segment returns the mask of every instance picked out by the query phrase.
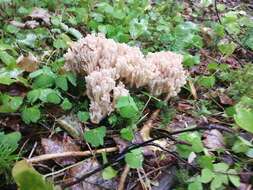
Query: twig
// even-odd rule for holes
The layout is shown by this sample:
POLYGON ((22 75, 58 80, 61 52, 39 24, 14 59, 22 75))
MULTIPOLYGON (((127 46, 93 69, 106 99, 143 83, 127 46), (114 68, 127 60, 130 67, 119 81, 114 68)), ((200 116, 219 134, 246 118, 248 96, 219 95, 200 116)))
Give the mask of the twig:
POLYGON ((131 169, 127 166, 129 165, 125 165, 124 169, 120 178, 119 187, 118 185, 118 190, 124 190, 125 188, 124 187, 127 176, 130 170, 131 169))
MULTIPOLYGON (((28 161, 26 162, 33 163, 34 163, 47 160, 58 158, 69 157, 80 157, 93 155, 91 151, 71 151, 69 152, 58 153, 46 154, 34 157, 26 160, 28 161)), ((94 150, 93 153, 98 154, 104 152, 114 152, 118 150, 118 148, 116 147, 111 147, 109 148, 105 148, 97 150, 94 150)))
POLYGON ((171 135, 175 135, 187 132, 189 132, 203 130, 209 130, 216 129, 221 131, 225 131, 229 133, 235 134, 236 136, 236 132, 232 129, 226 127, 213 125, 210 125, 206 127, 200 127, 188 128, 180 130, 175 131, 170 133, 171 135))
POLYGON ((49 173, 44 175, 45 178, 49 177, 50 176, 51 176, 64 172, 64 171, 79 165, 83 163, 85 161, 83 160, 81 161, 76 163, 68 166, 62 169, 49 173))
POLYGON ((31 158, 37 146, 37 140, 34 144, 34 145, 28 157, 29 158, 31 158))

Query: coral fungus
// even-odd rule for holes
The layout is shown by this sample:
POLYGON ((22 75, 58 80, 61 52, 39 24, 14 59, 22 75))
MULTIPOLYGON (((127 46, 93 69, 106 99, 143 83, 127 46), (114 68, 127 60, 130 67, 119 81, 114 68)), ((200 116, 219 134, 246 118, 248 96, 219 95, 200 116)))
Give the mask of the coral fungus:
POLYGON ((120 96, 128 95, 128 91, 123 84, 136 88, 144 87, 151 92, 154 96, 158 96, 164 94, 168 97, 176 96, 180 89, 186 82, 186 73, 183 69, 182 63, 182 56, 172 52, 166 51, 154 53, 150 53, 145 57, 138 47, 131 47, 125 44, 118 43, 111 39, 107 39, 101 34, 92 34, 72 44, 65 56, 66 63, 64 69, 84 74, 86 77, 86 84, 87 94, 91 102, 90 107, 91 119, 93 123, 98 123, 107 115, 113 111, 116 99, 120 96))

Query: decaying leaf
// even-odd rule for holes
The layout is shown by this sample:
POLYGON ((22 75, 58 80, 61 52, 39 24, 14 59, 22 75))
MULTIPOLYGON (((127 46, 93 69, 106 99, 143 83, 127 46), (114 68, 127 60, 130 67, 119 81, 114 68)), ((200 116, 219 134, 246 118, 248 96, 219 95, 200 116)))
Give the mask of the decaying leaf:
MULTIPOLYGON (((41 143, 44 149, 45 153, 49 154, 52 153, 59 153, 73 151, 80 151, 80 147, 75 144, 73 140, 69 137, 66 137, 65 139, 61 141, 56 139, 42 138, 41 143)), ((76 161, 76 159, 72 157, 69 157, 65 158, 59 158, 54 160, 59 164, 64 166, 65 165, 74 164, 76 161)))
POLYGON ((17 61, 16 61, 18 66, 24 70, 28 72, 32 72, 38 69, 39 65, 38 64, 38 60, 33 54, 29 52, 30 53, 26 56, 22 55, 18 57, 17 61))
POLYGON ((25 28, 25 23, 13 20, 9 22, 11 23, 10 24, 18 28, 25 28))
POLYGON ((30 13, 29 17, 30 17, 35 20, 43 20, 41 21, 45 22, 45 24, 49 25, 50 23, 50 15, 47 10, 40 8, 34 8, 32 12, 30 13))
POLYGON ((212 43, 214 37, 214 33, 212 29, 208 27, 201 27, 201 32, 203 37, 206 44, 209 45, 212 43))
POLYGON ((203 142, 206 147, 212 150, 215 150, 219 148, 223 148, 225 143, 224 144, 224 140, 223 136, 218 130, 214 129, 210 131, 206 131, 204 134, 205 140, 203 142))
POLYGON ((67 115, 69 116, 64 116, 57 120, 58 124, 59 122, 60 127, 67 131, 69 135, 73 137, 75 139, 79 139, 83 137, 82 125, 79 121, 78 118, 77 118, 73 115, 67 115))
POLYGON ((39 26, 40 24, 40 23, 34 20, 30 20, 32 21, 26 21, 25 24, 25 28, 33 29, 39 26))
MULTIPOLYGON (((108 189, 113 190, 117 188, 117 182, 114 180, 104 180, 101 173, 97 173, 84 180, 83 182, 70 187, 70 190, 101 190, 108 189)), ((99 163, 91 158, 87 159, 83 162, 83 163, 68 170, 68 175, 74 179, 79 177, 98 168, 99 167, 99 163)))
POLYGON ((225 94, 223 93, 218 95, 221 103, 225 105, 234 105, 235 101, 234 103, 234 100, 233 100, 228 96, 225 94))

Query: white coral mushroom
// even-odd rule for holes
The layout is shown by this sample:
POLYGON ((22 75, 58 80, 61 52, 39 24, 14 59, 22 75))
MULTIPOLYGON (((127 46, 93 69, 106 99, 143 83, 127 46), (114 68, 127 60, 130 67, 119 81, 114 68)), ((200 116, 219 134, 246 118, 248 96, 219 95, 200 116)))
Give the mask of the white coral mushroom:
POLYGON ((145 57, 138 47, 131 47, 125 44, 118 43, 111 39, 106 39, 102 34, 91 34, 82 39, 77 42, 73 43, 64 57, 66 61, 65 68, 64 69, 86 74, 86 80, 87 94, 91 102, 90 106, 91 120, 96 123, 99 123, 104 117, 112 112, 116 101, 119 96, 130 94, 123 84, 125 84, 137 88, 143 87, 148 89, 152 95, 158 96, 165 93, 169 97, 176 96, 180 89, 186 82, 186 73, 183 69, 182 63, 182 56, 168 51, 164 52, 150 53, 145 57))
POLYGON ((183 56, 172 52, 165 52, 149 53, 146 58, 146 62, 150 64, 155 66, 155 71, 154 69, 155 77, 151 80, 150 80, 148 85, 149 89, 149 90, 154 96, 158 96, 162 94, 167 94, 168 99, 170 97, 176 96, 180 89, 186 82, 186 73, 183 69, 183 67, 181 63, 183 58, 183 56))

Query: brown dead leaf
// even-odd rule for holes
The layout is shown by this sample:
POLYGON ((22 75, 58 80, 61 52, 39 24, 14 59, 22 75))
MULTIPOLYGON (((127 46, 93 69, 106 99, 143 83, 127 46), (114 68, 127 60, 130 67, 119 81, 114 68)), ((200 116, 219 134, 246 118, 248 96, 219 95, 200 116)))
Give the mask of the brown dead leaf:
POLYGON ((203 142, 206 147, 212 150, 215 150, 220 148, 224 148, 224 140, 223 136, 218 130, 214 129, 210 131, 206 131, 204 134, 204 138, 205 138, 203 142))
POLYGON ((42 20, 45 24, 49 25, 50 23, 50 16, 51 16, 48 12, 47 10, 40 8, 34 8, 32 12, 30 13, 29 17, 30 17, 35 20, 42 20))
MULTIPOLYGON (((72 190, 100 190, 109 189, 113 190, 117 188, 118 185, 116 181, 114 180, 104 180, 102 177, 101 173, 97 173, 89 177, 80 183, 70 187, 69 189, 72 190)), ((68 170, 68 176, 73 178, 73 179, 81 177, 83 175, 96 169, 100 166, 99 163, 91 158, 87 159, 83 162, 83 163, 68 170)))
POLYGON ((241 183, 238 189, 239 190, 252 190, 252 185, 243 183, 241 183))
POLYGON ((221 93, 223 94, 220 94, 218 95, 221 103, 225 105, 234 105, 235 101, 234 103, 234 100, 233 100, 225 94, 221 93))
POLYGON ((187 103, 179 102, 177 106, 177 109, 182 112, 183 112, 187 110, 193 109, 193 106, 187 103))
POLYGON ((25 23, 13 20, 9 22, 11 23, 10 24, 18 28, 25 28, 25 23))
POLYGON ((57 121, 60 127, 66 131, 69 135, 75 139, 81 139, 83 135, 83 132, 82 125, 78 119, 74 114, 70 114, 68 115, 60 117, 62 118, 57 119, 57 121))
POLYGON ((213 40, 214 36, 214 33, 212 29, 208 27, 201 27, 201 32, 204 39, 204 41, 207 46, 211 44, 213 40))
MULTIPOLYGON (((80 151, 80 147, 75 144, 73 140, 69 137, 67 136, 66 138, 60 141, 61 140, 56 139, 42 138, 41 143, 43 147, 46 154, 55 153, 59 153, 73 151, 80 151)), ((55 163, 56 162, 61 165, 66 166, 64 165, 74 164, 76 161, 76 159, 72 157, 68 157, 70 158, 63 158, 55 159, 55 163)))
POLYGON ((22 28, 22 29, 24 28, 33 29, 39 26, 40 24, 40 23, 34 20, 29 20, 25 22, 25 23, 13 20, 14 21, 10 21, 10 24, 18 28, 22 28))
POLYGON ((192 81, 191 80, 187 81, 189 82, 190 90, 192 95, 195 100, 199 99, 198 98, 196 89, 192 81))
POLYGON ((24 70, 28 72, 32 72, 38 69, 38 67, 39 67, 37 58, 31 53, 29 52, 30 53, 26 56, 22 55, 18 57, 17 62, 16 60, 18 67, 19 67, 24 70))
POLYGON ((118 136, 114 136, 112 137, 116 144, 118 148, 120 153, 131 144, 129 142, 124 140, 118 136))
POLYGON ((39 22, 32 20, 30 21, 26 21, 25 24, 25 28, 33 29, 39 26, 41 24, 39 22))

